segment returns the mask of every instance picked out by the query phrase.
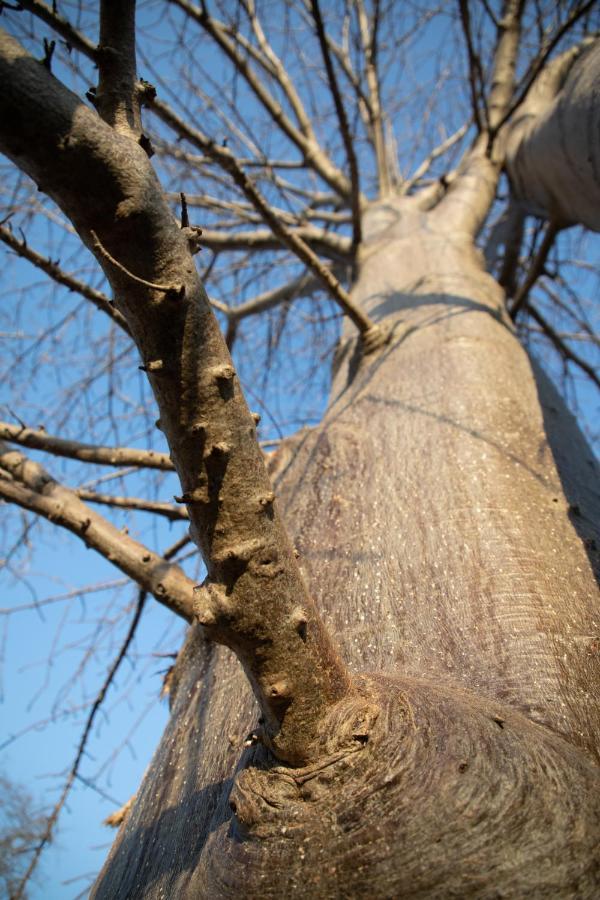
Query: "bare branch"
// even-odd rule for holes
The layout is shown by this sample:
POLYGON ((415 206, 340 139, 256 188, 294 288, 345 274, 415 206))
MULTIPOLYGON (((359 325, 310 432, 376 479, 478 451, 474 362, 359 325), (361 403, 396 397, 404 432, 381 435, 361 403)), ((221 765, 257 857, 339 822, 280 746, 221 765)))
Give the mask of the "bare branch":
MULTIPOLYGON (((448 192, 438 205, 436 212, 443 216, 447 226, 453 219, 455 227, 474 236, 478 233, 484 222, 496 192, 502 160, 494 158, 491 152, 489 133, 482 135, 465 157, 448 192)), ((524 0, 505 0, 504 11, 496 44, 491 76, 491 89, 487 104, 490 130, 494 128, 506 110, 513 92, 515 68, 521 33, 521 22, 524 0)))
POLYGON ((83 462, 114 466, 135 466, 173 472, 174 466, 168 454, 143 449, 120 447, 109 447, 77 442, 50 435, 43 429, 33 429, 0 421, 0 438, 19 445, 51 453, 56 456, 70 458, 83 462))
POLYGON ((575 7, 564 22, 558 29, 544 48, 530 65, 524 78, 524 82, 511 104, 503 110, 502 114, 496 122, 492 123, 493 129, 489 139, 492 140, 501 128, 525 100, 530 90, 546 63, 550 55, 562 38, 573 26, 583 16, 595 5, 596 0, 587 0, 587 2, 575 7))
POLYGON ((185 520, 189 519, 187 508, 163 502, 153 501, 135 497, 116 496, 108 494, 103 494, 83 488, 76 488, 73 492, 81 499, 87 502, 118 508, 145 511, 163 516, 172 521, 185 520))
POLYGON ((52 7, 40 0, 22 0, 19 6, 35 15, 49 26, 66 41, 67 45, 78 50, 91 59, 96 61, 97 50, 96 45, 76 29, 62 16, 58 12, 54 3, 52 7))
MULTIPOLYGON (((78 232, 97 254, 144 360, 189 512, 192 531, 205 558, 210 580, 196 593, 195 614, 211 638, 233 647, 247 674, 264 716, 264 740, 279 758, 298 766, 318 756, 318 738, 324 715, 342 699, 359 697, 309 594, 276 504, 255 433, 255 424, 239 386, 224 340, 197 274, 187 239, 170 209, 148 159, 138 145, 115 132, 25 52, 16 41, 0 31, 0 76, 7 83, 0 95, 0 148, 33 178, 44 178, 46 190, 76 225, 78 232), (150 284, 184 281, 184 292, 177 298, 151 291, 105 261, 91 237, 92 229, 125 271, 140 271, 150 284), (36 141, 27 140, 32 119, 36 122, 36 141), (62 149, 60 166, 47 164, 57 156, 59 142, 62 149), (90 169, 102 174, 100 179, 90 178, 90 169), (122 209, 125 190, 128 216, 122 209), (258 638, 263 652, 256 652, 258 638)), ((98 534, 96 514, 46 476, 40 493, 6 480, 6 489, 20 487, 30 501, 76 531, 98 534), (78 514, 69 522, 65 517, 75 507, 78 514)), ((147 587, 170 595, 161 571, 147 587)), ((130 538, 120 534, 116 554, 124 554, 130 538)))
POLYGON ((573 363, 581 369, 600 390, 600 378, 594 368, 571 349, 566 342, 562 339, 545 318, 538 310, 529 303, 525 307, 528 314, 538 323, 545 334, 554 345, 563 358, 573 363))
MULTIPOLYGON (((241 168, 234 157, 228 149, 217 144, 197 129, 193 129, 165 107, 164 112, 175 125, 176 129, 202 150, 212 156, 231 177, 236 184, 261 215, 275 236, 287 247, 312 271, 320 278, 325 288, 361 332, 365 352, 369 352, 378 348, 387 338, 382 329, 373 323, 367 315, 355 304, 328 267, 324 264, 297 232, 289 229, 280 221, 254 183, 241 168)), ((154 105, 155 110, 164 108, 158 100, 154 105)), ((203 231, 203 242, 207 234, 203 231)))
POLYGON ((498 282, 505 291, 506 295, 510 297, 515 296, 516 280, 523 234, 525 218, 525 213, 521 205, 515 200, 511 198, 505 223, 507 231, 504 240, 504 255, 501 269, 498 276, 498 282))
POLYGON ((469 5, 468 0, 459 0, 460 18, 466 45, 469 67, 469 83, 473 116, 479 132, 488 127, 489 119, 484 90, 484 77, 480 59, 474 48, 471 30, 469 5))
POLYGON ((310 0, 317 34, 340 127, 342 137, 348 161, 352 189, 351 198, 353 233, 353 255, 361 242, 361 203, 358 164, 354 148, 354 144, 340 91, 326 38, 324 25, 318 0, 310 0))
MULTIPOLYGON (((286 249, 281 240, 275 236, 271 229, 259 229, 255 230, 223 232, 204 228, 201 239, 202 245, 215 251, 226 250, 279 250, 286 249)), ((315 252, 332 259, 343 262, 350 262, 351 240, 344 236, 329 232, 309 226, 303 226, 292 231, 310 248, 315 252)))
POLYGON ((97 51, 99 70, 99 82, 96 97, 96 106, 101 117, 110 125, 120 132, 137 139, 141 136, 140 96, 136 76, 135 27, 135 0, 122 0, 116 3, 111 0, 101 0, 100 11, 100 39, 97 51))
POLYGON ((22 454, 0 443, 0 469, 9 476, 0 478, 0 497, 31 511, 68 530, 77 536, 89 547, 93 548, 142 587, 154 595, 158 601, 188 621, 192 619, 193 606, 192 583, 178 566, 166 563, 162 558, 118 529, 88 506, 72 491, 62 486, 45 471, 41 465, 30 460, 22 454))
POLYGON ((89 300, 101 311, 107 315, 124 331, 129 334, 127 323, 121 313, 116 309, 108 296, 101 292, 80 281, 70 274, 62 270, 56 262, 38 253, 29 246, 25 239, 18 240, 10 229, 0 225, 0 239, 21 257, 27 260, 51 277, 56 282, 79 294, 89 300))
POLYGON ((543 239, 539 248, 532 262, 525 278, 522 284, 519 288, 509 311, 511 318, 515 321, 520 310, 526 305, 531 289, 537 280, 544 271, 545 264, 561 226, 556 220, 550 220, 546 226, 543 239))
POLYGON ((376 158, 380 198, 385 196, 391 191, 391 180, 389 174, 380 97, 380 91, 379 80, 376 63, 376 28, 371 32, 366 11, 363 0, 354 0, 358 17, 362 45, 365 61, 365 72, 369 95, 369 105, 370 119, 376 158))
MULTIPOLYGON (((209 34, 228 57, 274 121, 303 154, 306 164, 313 168, 341 197, 348 198, 351 193, 351 186, 341 171, 334 165, 318 143, 309 120, 303 113, 303 108, 299 100, 293 105, 295 113, 299 119, 300 129, 295 126, 275 99, 249 65, 247 60, 241 55, 222 24, 207 14, 205 8, 196 7, 186 0, 170 0, 199 24, 209 34)), ((281 65, 279 74, 284 76, 283 87, 290 98, 291 82, 281 65)))
POLYGON ((292 281, 263 293, 237 306, 228 308, 227 313, 231 322, 237 322, 247 317, 261 313, 278 305, 300 296, 304 296, 321 287, 321 280, 312 273, 305 273, 292 281))
POLYGON ((419 165, 411 177, 402 184, 402 193, 406 195, 417 183, 421 179, 425 176, 434 162, 461 140, 467 132, 471 123, 467 122, 435 148, 431 152, 419 165))

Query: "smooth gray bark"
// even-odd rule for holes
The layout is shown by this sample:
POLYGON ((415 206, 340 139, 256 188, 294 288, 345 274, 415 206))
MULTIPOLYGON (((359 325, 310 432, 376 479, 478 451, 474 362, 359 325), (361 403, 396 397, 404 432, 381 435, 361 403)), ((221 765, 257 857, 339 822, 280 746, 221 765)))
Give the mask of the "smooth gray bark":
POLYGON ((600 73, 600 40, 579 50, 570 51, 544 73, 507 129, 506 139, 507 167, 515 195, 526 204, 531 213, 547 218, 552 218, 566 225, 579 223, 594 231, 600 231, 600 108, 599 95, 600 73))

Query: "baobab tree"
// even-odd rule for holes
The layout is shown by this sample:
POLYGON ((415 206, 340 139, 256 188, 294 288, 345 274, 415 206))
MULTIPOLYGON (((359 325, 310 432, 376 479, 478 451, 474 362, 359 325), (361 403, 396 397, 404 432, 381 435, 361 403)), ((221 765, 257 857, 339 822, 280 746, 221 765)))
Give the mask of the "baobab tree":
POLYGON ((563 231, 578 224, 599 231, 596 3, 443 3, 441 10, 374 2, 209 5, 173 0, 151 5, 163 18, 140 21, 141 68, 136 61, 135 2, 101 2, 95 35, 89 9, 32 1, 4 5, 11 32, 0 38, 0 149, 54 205, 34 201, 73 231, 102 269, 112 297, 34 248, 9 220, 1 236, 10 249, 92 303, 128 348, 138 348, 169 454, 3 423, 0 496, 66 530, 103 555, 139 587, 141 600, 110 675, 125 655, 147 593, 192 625, 169 677, 171 719, 92 893, 94 897, 596 896, 599 878, 597 557, 598 485, 591 451, 560 395, 519 339, 533 332, 598 388, 599 378, 572 335, 597 340, 580 301, 555 269, 563 231), (282 325, 302 297, 324 295, 344 314, 323 421, 282 441, 266 462, 231 354, 255 352, 259 331, 243 344, 245 324, 256 313, 275 309, 282 325), (175 471, 180 482, 176 505, 62 486, 26 448, 91 463, 175 471), (91 503, 142 509, 188 521, 208 573, 196 586, 175 560, 182 542, 162 556, 92 509, 91 503), (458 35, 441 42, 452 57, 461 46, 467 122, 461 122, 455 68, 436 58, 431 36, 442 21, 458 35), (437 79, 436 92, 419 93, 414 43, 437 79), (408 156, 437 115, 441 144, 430 135, 420 162, 408 156), (33 23, 44 23, 44 56, 40 63, 19 42, 40 40, 33 23), (401 133, 404 111, 421 109, 410 142, 401 133), (255 286, 268 270, 267 289, 240 296, 241 279, 255 286), (160 46, 176 47, 167 72, 160 46))

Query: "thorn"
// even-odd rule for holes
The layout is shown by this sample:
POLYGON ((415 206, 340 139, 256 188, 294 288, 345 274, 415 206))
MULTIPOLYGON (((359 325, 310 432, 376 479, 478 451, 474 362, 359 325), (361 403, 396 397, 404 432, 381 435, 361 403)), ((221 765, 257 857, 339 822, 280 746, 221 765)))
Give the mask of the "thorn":
POLYGON ((205 455, 205 459, 211 456, 219 456, 228 457, 231 451, 231 446, 227 442, 223 441, 221 442, 215 443, 205 455))
POLYGON ((181 300, 185 298, 186 290, 185 284, 181 283, 180 285, 175 285, 165 292, 165 298, 169 300, 181 300))
POLYGON ((139 139, 138 142, 141 147, 149 158, 153 156, 155 152, 152 145, 150 138, 146 134, 142 134, 139 139))
POLYGON ((92 85, 85 94, 86 99, 97 109, 98 103, 96 92, 96 88, 92 85))
POLYGON ((157 429, 162 431, 162 424, 160 419, 157 419, 155 422, 155 426, 157 429))
POLYGON ((260 424, 261 418, 261 417, 260 413, 256 412, 251 412, 251 415, 256 425, 260 424))
POLYGON ((56 42, 54 40, 48 41, 45 37, 43 41, 44 51, 44 56, 41 62, 46 67, 49 72, 51 72, 51 64, 54 51, 56 46, 56 42))
POLYGON ((269 685, 267 693, 273 698, 286 698, 290 696, 290 688, 288 682, 283 679, 269 685))
MULTIPOLYGON (((200 242, 200 238, 202 234, 202 228, 195 226, 190 226, 183 228, 182 226, 182 231, 184 231, 187 238, 189 250, 193 255, 202 249, 200 242)), ((202 280, 204 281, 205 277, 203 275, 202 280)))
POLYGON ((189 221, 188 208, 186 198, 184 193, 180 191, 181 211, 181 229, 189 228, 189 221))
POLYGON ((147 563, 151 561, 151 554, 147 553, 142 556, 142 561, 145 563, 147 563))
POLYGON ((152 372, 156 373, 164 369, 164 363, 162 359, 158 359, 150 361, 147 365, 141 365, 138 367, 141 371, 148 372, 152 372))
POLYGON ((175 502, 184 504, 201 503, 206 502, 206 497, 203 492, 196 490, 191 491, 185 491, 179 496, 174 496, 175 502))
POLYGON ((155 86, 147 80, 140 78, 138 84, 138 89, 140 96, 140 101, 142 105, 150 104, 155 98, 156 100, 157 92, 155 86))
POLYGON ((213 367, 211 374, 215 382, 227 382, 233 380, 235 375, 235 371, 231 365, 227 364, 213 367))
POLYGON ((290 618, 293 625, 303 642, 306 642, 307 636, 307 627, 308 623, 305 611, 301 608, 297 608, 292 613, 290 618))
POLYGON ((268 507, 272 507, 275 499, 275 495, 272 491, 263 496, 259 498, 259 505, 264 509, 268 507))
POLYGON ((253 538, 239 543, 225 550, 219 554, 215 554, 214 559, 215 563, 220 564, 235 560, 247 564, 255 554, 266 548, 263 540, 257 538, 253 538))
POLYGON ((250 747, 255 745, 260 742, 260 736, 257 731, 253 731, 246 737, 243 743, 243 747, 250 747))

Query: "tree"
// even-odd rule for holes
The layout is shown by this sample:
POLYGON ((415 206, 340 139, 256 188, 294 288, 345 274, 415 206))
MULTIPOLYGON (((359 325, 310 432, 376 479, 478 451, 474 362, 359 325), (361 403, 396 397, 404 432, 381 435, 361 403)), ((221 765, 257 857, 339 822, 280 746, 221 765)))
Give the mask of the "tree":
POLYGON ((2 797, 0 808, 0 880, 5 896, 11 896, 18 887, 28 863, 28 854, 44 834, 46 826, 45 818, 35 807, 32 799, 22 786, 15 784, 3 775, 0 778, 0 789, 2 797))
MULTIPOLYGON (((332 9, 313 0, 286 5, 281 38, 267 37, 268 12, 245 0, 216 11, 181 0, 171 2, 184 84, 195 90, 187 110, 157 70, 156 89, 136 76, 134 2, 101 4, 98 46, 54 6, 30 0, 19 4, 54 30, 69 52, 98 66, 98 83, 84 101, 50 73, 55 48, 47 39, 41 64, 6 33, 1 39, 0 149, 57 205, 102 268, 115 302, 41 255, 4 223, 3 241, 104 312, 139 350, 171 454, 87 445, 9 423, 3 425, 1 497, 75 533, 117 566, 146 593, 194 624, 169 676, 172 718, 95 887, 93 897, 216 896, 594 896, 598 887, 598 673, 595 462, 575 422, 547 376, 527 358, 514 323, 524 317, 598 387, 598 375, 564 333, 567 321, 589 336, 592 328, 549 266, 559 232, 576 223, 598 229, 595 80, 600 62, 595 4, 457 4, 471 101, 471 121, 433 148, 411 177, 401 176, 383 96, 385 66, 401 63, 400 48, 425 32, 433 11, 357 1, 332 9), (321 424, 282 441, 268 471, 226 342, 235 349, 241 317, 321 288, 347 316, 335 357, 329 405, 321 424), (88 507, 102 498, 64 488, 15 444, 81 459, 176 470, 190 527, 208 570, 196 589, 178 565, 146 548, 88 507), (210 287, 232 294, 239 276, 231 265, 219 270, 217 253, 236 248, 290 253, 292 277, 246 305, 212 300, 226 327, 224 337, 192 260, 200 244, 215 252, 205 271, 210 287), (209 100, 188 63, 201 33, 233 67, 232 99, 209 100), (173 161, 183 164, 179 180, 206 185, 201 195, 183 191, 179 222, 149 160, 155 143, 167 181, 173 161), (200 229, 189 223, 192 206, 227 213, 241 229, 200 229), (322 60, 312 90, 283 66, 296 50, 309 68, 322 60), (553 324, 535 299, 538 281, 562 310, 553 324), (265 111, 271 129, 250 132, 238 114, 265 111), (151 141, 141 107, 163 124, 151 141), (531 239, 527 215, 548 221, 531 239), (228 140, 202 126, 221 118, 228 140), (501 212, 504 171, 509 172, 510 198, 501 212), (453 169, 442 154, 461 150, 453 169), (486 237, 486 264, 477 242, 486 237)), ((409 89, 407 71, 390 96, 399 105, 409 89)))

